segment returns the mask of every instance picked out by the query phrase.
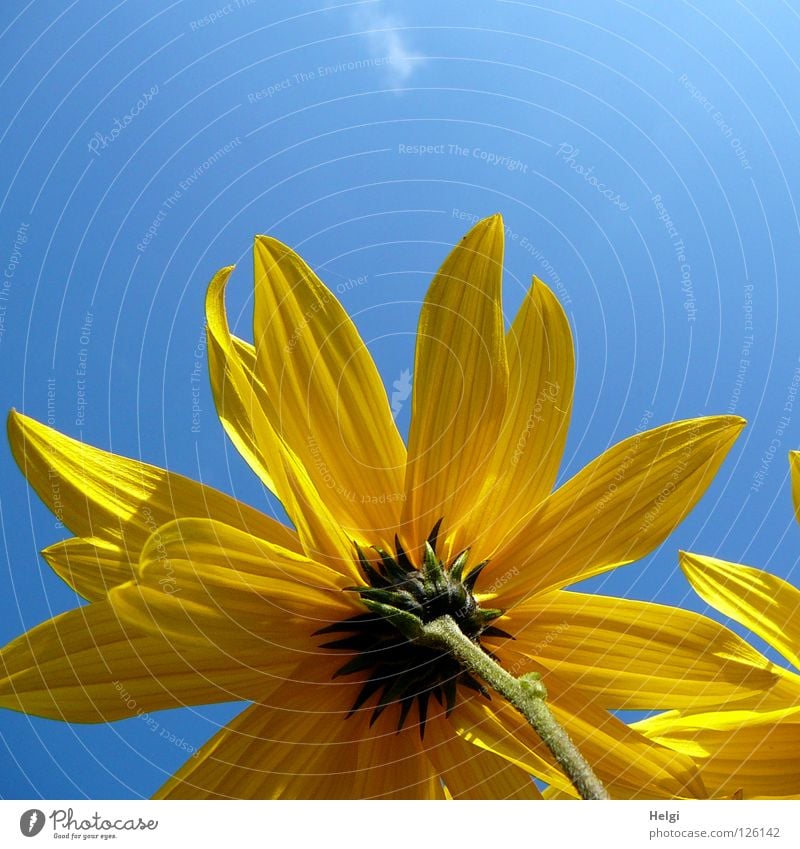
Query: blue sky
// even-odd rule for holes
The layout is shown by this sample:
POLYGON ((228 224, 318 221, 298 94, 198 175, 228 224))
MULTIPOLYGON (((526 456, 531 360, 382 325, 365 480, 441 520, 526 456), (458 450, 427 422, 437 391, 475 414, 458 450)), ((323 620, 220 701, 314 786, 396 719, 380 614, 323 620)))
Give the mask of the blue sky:
MULTIPOLYGON (((796 581, 800 534, 792 514, 786 452, 800 447, 800 409, 792 403, 800 368, 797 184, 800 70, 791 50, 800 38, 800 11, 795 3, 596 2, 224 2, 8 3, 0 53, 5 113, 0 142, 4 172, 0 218, 0 355, 3 402, 90 443, 191 475, 265 510, 279 510, 224 436, 215 415, 203 359, 203 300, 208 279, 220 266, 239 263, 228 293, 231 319, 240 335, 251 335, 251 236, 267 232, 296 247, 340 296, 378 362, 388 393, 413 364, 413 338, 419 307, 432 273, 474 218, 501 211, 507 228, 505 304, 511 318, 533 273, 553 286, 570 317, 578 353, 576 400, 561 479, 642 425, 713 413, 736 413, 750 423, 698 509, 649 559, 592 581, 595 590, 705 609, 676 569, 679 547, 761 566, 796 581)), ((187 756, 169 733, 196 749, 239 705, 168 712, 105 726, 71 726, 0 711, 0 797, 131 798, 150 795, 187 756)), ((76 597, 44 564, 37 551, 66 536, 26 484, 6 448, 0 451, 0 643, 77 603, 76 597)), ((405 401, 397 419, 407 429, 410 403, 405 401)))

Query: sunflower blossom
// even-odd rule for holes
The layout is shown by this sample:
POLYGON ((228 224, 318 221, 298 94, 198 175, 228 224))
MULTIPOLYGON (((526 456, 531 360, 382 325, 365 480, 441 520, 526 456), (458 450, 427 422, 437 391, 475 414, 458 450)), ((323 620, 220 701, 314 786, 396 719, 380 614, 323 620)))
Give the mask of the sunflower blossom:
MULTIPOLYGON (((672 711, 633 725, 640 731, 658 742, 693 756, 698 762, 708 792, 715 796, 746 798, 800 798, 800 590, 789 583, 763 570, 702 555, 681 553, 681 566, 692 587, 704 601, 759 636, 786 660, 791 668, 779 670, 780 682, 747 710, 741 703, 706 712, 672 711)), ((795 514, 800 522, 800 452, 790 452, 795 514)))
POLYGON ((292 529, 221 493, 173 473, 82 444, 12 411, 8 434, 18 464, 41 497, 75 536, 42 552, 54 570, 90 602, 22 635, 1 651, 0 706, 73 722, 103 722, 170 707, 243 699, 250 704, 159 790, 161 798, 538 798, 531 774, 558 787, 570 786, 543 744, 519 715, 443 654, 405 640, 381 605, 399 606, 426 621, 445 613, 512 674, 541 673, 552 711, 613 795, 706 795, 691 757, 648 739, 607 712, 616 708, 689 709, 754 697, 776 684, 772 664, 726 629, 701 616, 660 605, 570 591, 564 587, 646 556, 667 537, 701 497, 744 424, 735 416, 706 417, 655 427, 615 445, 555 490, 572 402, 575 361, 568 321, 554 294, 536 278, 510 328, 506 329, 501 302, 503 223, 498 215, 478 223, 448 256, 429 289, 419 317, 409 444, 399 436, 376 365, 342 306, 298 255, 272 237, 255 238, 254 345, 230 335, 223 296, 232 268, 218 272, 207 293, 209 371, 219 417, 233 442, 292 519, 292 529))

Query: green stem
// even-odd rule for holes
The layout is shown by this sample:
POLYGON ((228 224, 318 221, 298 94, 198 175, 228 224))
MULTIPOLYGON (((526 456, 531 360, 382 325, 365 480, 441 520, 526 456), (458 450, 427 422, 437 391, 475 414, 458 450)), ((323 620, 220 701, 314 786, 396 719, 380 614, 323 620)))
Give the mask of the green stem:
POLYGON ((532 675, 515 678, 487 655, 480 647, 466 636, 450 616, 444 615, 422 626, 422 634, 416 638, 420 642, 448 651, 468 670, 482 679, 507 700, 524 716, 551 752, 583 799, 610 799, 608 793, 566 732, 558 723, 545 703, 546 691, 538 677, 532 675))

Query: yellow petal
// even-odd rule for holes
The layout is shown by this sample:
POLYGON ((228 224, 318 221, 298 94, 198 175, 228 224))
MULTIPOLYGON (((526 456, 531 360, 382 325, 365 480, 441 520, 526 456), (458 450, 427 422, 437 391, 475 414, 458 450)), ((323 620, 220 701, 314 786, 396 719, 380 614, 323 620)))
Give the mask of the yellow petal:
POLYGON ((35 715, 72 722, 94 723, 115 720, 157 710, 263 696, 284 680, 294 667, 291 661, 268 652, 249 665, 235 657, 209 647, 174 647, 164 639, 145 635, 121 621, 106 600, 67 612, 38 626, 8 644, 0 653, 0 706, 35 715))
POLYGON ((375 543, 389 543, 399 515, 406 450, 394 423, 383 385, 371 356, 346 312, 313 272, 291 249, 271 237, 257 236, 254 247, 255 275, 255 340, 257 373, 280 416, 272 424, 298 457, 336 520, 353 535, 372 537, 375 543))
MULTIPOLYGON (((141 547, 154 530, 177 517, 209 516, 290 549, 299 550, 299 543, 294 532, 263 514, 212 488, 154 466, 120 456, 86 445, 12 410, 8 420, 9 439, 16 462, 44 502, 64 525, 84 539, 85 543, 73 543, 69 552, 48 550, 48 555, 54 559, 76 554, 76 569, 57 567, 58 574, 87 598, 97 599, 99 590, 127 574, 129 563, 137 561, 141 547), (120 563, 113 573, 91 576, 87 557, 93 544, 110 552, 115 547, 127 561, 120 563)), ((100 569, 105 561, 105 556, 97 561, 100 569)))
POLYGON ((387 734, 370 734, 367 724, 362 721, 363 735, 359 747, 359 768, 366 772, 349 792, 356 798, 385 799, 444 800, 444 792, 440 776, 428 757, 416 728, 404 729, 398 733, 393 730, 387 734))
POLYGON ((503 250, 503 224, 499 214, 478 223, 450 253, 431 284, 420 315, 415 361, 413 399, 403 517, 404 535, 410 548, 420 546, 438 520, 444 517, 443 538, 447 535, 450 549, 475 538, 477 517, 468 518, 479 498, 500 432, 507 397, 508 375, 501 297, 503 250))
POLYGON ((268 467, 272 456, 270 441, 275 442, 267 414, 272 405, 265 389, 255 374, 255 354, 253 349, 230 334, 226 314, 224 298, 225 287, 234 267, 230 266, 217 272, 209 286, 206 299, 206 312, 208 335, 209 374, 217 412, 226 432, 249 465, 271 491, 277 495, 277 489, 268 467))
POLYGON ((794 796, 800 791, 800 705, 791 708, 763 713, 751 711, 729 711, 682 716, 675 711, 635 724, 638 730, 660 743, 691 754, 698 762, 703 780, 710 793, 715 796, 732 796, 739 793, 745 798, 794 796))
POLYGON ((258 704, 251 706, 224 728, 190 760, 156 793, 156 798, 177 799, 232 798, 259 799, 415 799, 443 798, 440 781, 422 750, 418 733, 410 730, 383 736, 369 728, 366 716, 357 714, 347 719, 348 706, 340 686, 304 686, 288 683, 271 699, 279 705, 287 693, 296 701, 301 698, 304 706, 285 709, 258 704))
POLYGON ((95 448, 68 437, 13 410, 8 419, 9 440, 17 463, 41 498, 63 523, 79 536, 107 541, 143 541, 160 525, 178 516, 213 516, 218 520, 269 538, 286 547, 297 547, 296 539, 288 529, 257 511, 209 487, 157 467, 95 448))
POLYGON ((792 481, 792 492, 796 518, 800 523, 800 451, 793 451, 789 453, 790 468, 792 481))
POLYGON ((132 579, 134 575, 133 565, 129 553, 118 545, 91 542, 80 538, 72 538, 50 546, 41 552, 50 567, 70 586, 74 588, 84 597, 92 601, 98 601, 104 598, 110 589, 132 579))
POLYGON ((498 606, 507 608, 524 597, 565 586, 643 557, 664 541, 701 498, 745 422, 731 415, 688 420, 662 426, 630 438, 606 451, 546 499, 508 540, 502 541, 482 577, 478 591, 495 586, 498 606))
POLYGON ((681 552, 680 559, 681 568, 694 589, 706 602, 754 632, 777 650, 798 669, 800 669, 800 590, 774 575, 758 569, 705 556, 681 552))
POLYGON ((457 735, 450 721, 442 716, 432 718, 427 722, 424 742, 426 754, 440 775, 451 798, 457 800, 539 799, 541 795, 528 773, 505 759, 488 750, 472 745, 457 735))
MULTIPOLYGON (((608 709, 640 709, 644 710, 717 706, 730 700, 745 700, 749 706, 755 706, 778 680, 773 664, 733 633, 712 620, 689 611, 652 603, 559 590, 518 604, 500 626, 514 637, 513 649, 535 659, 595 697, 598 704, 608 709)), ((498 640, 486 640, 490 648, 498 640)))
POLYGON ((113 589, 108 597, 121 618, 148 633, 164 637, 183 645, 210 645, 251 661, 261 656, 314 650, 318 642, 311 636, 317 629, 363 611, 351 595, 340 591, 347 581, 341 574, 299 555, 212 520, 178 520, 157 530, 144 547, 135 581, 113 589))
MULTIPOLYGON (((511 533, 518 521, 549 494, 556 480, 569 424, 574 384, 574 357, 571 333, 566 315, 554 295, 542 281, 535 279, 506 338, 509 362, 509 388, 503 424, 487 477, 489 483, 477 507, 482 523, 481 537, 501 539, 511 533)), ((475 553, 476 559, 482 559, 482 553, 475 553)))
POLYGON ((244 457, 269 488, 276 493, 294 524, 306 552, 354 577, 358 574, 353 564, 353 553, 351 543, 321 497, 306 468, 290 446, 277 432, 280 417, 267 390, 255 370, 255 354, 250 352, 245 344, 231 336, 227 321, 224 298, 225 286, 231 269, 223 269, 214 278, 209 287, 206 301, 210 377, 218 412, 228 433, 244 457))

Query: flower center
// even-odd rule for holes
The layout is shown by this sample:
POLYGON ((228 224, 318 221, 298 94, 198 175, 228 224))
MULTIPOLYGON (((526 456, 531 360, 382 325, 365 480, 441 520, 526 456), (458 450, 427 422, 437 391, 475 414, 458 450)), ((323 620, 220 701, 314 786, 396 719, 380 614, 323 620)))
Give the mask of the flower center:
POLYGON ((416 643, 404 636, 403 621, 411 616, 425 624, 444 615, 450 615, 465 635, 479 646, 481 636, 510 636, 490 623, 504 612, 498 609, 481 609, 473 594, 474 586, 487 560, 467 572, 469 548, 456 556, 448 566, 435 554, 440 524, 439 519, 425 544, 423 562, 419 567, 413 563, 395 536, 395 555, 374 547, 380 559, 373 566, 356 543, 355 547, 366 585, 348 589, 358 593, 369 612, 343 620, 320 630, 315 634, 344 633, 348 635, 321 645, 325 648, 345 650, 355 654, 334 673, 334 678, 367 671, 369 675, 360 690, 348 715, 352 714, 377 695, 370 725, 391 705, 399 705, 398 731, 402 729, 415 702, 418 706, 420 733, 423 737, 429 700, 432 695, 450 713, 455 705, 458 685, 463 685, 489 697, 484 687, 449 654, 416 643))

